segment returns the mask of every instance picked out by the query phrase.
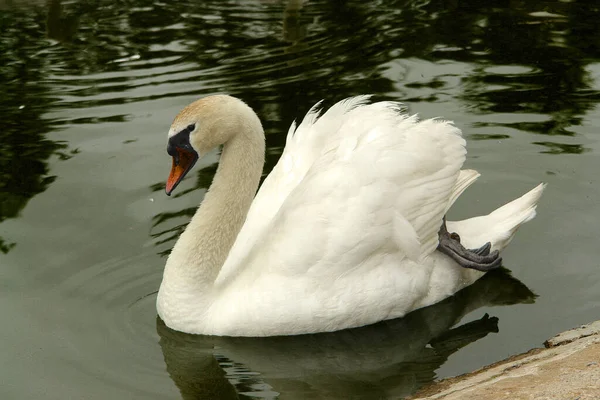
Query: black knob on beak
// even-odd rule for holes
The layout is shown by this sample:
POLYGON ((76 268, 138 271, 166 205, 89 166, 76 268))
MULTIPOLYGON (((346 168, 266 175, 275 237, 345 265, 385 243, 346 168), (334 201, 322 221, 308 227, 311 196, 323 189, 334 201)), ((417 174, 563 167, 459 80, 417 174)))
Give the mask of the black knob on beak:
POLYGON ((169 138, 168 143, 167 150, 168 154, 172 156, 175 162, 175 165, 179 165, 180 160, 180 156, 177 148, 189 151, 194 151, 190 143, 190 136, 191 132, 195 129, 195 124, 191 124, 176 134, 169 138))

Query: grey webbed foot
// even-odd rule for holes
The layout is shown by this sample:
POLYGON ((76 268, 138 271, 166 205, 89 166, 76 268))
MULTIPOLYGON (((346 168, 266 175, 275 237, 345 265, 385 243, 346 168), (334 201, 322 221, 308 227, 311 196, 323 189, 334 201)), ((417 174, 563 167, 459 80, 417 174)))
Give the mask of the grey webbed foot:
POLYGON ((491 246, 490 241, 477 249, 470 250, 465 248, 460 242, 459 234, 447 232, 445 216, 439 232, 439 239, 438 250, 444 254, 448 255, 460 265, 465 268, 470 268, 485 272, 498 268, 501 264, 502 260, 497 250, 490 252, 491 246))
POLYGON ((484 245, 477 249, 472 249, 473 252, 479 255, 484 256, 488 255, 490 252, 491 247, 491 243, 489 242, 488 242, 484 244, 484 245))

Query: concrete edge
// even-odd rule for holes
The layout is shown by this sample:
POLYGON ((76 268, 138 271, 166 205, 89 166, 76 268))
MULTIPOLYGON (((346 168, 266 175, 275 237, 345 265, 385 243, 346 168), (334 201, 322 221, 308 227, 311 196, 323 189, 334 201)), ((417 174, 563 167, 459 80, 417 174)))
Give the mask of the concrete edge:
POLYGON ((519 354, 481 368, 475 371, 458 376, 445 379, 422 388, 414 395, 407 399, 420 400, 429 400, 440 399, 455 394, 490 385, 503 379, 517 377, 535 373, 540 366, 551 363, 555 363, 595 343, 600 343, 600 320, 595 322, 572 329, 559 334, 544 342, 544 348, 534 348, 525 353, 519 354))

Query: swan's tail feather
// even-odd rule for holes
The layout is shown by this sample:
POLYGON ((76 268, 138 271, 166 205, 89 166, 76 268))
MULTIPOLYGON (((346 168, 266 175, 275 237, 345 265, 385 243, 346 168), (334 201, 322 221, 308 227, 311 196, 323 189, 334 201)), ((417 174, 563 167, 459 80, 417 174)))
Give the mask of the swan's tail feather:
POLYGON ((493 211, 489 216, 496 223, 495 228, 501 231, 506 231, 510 238, 515 233, 519 226, 533 219, 536 215, 536 210, 537 204, 542 194, 546 184, 542 183, 521 197, 493 211))
POLYGON ((464 246, 468 248, 476 248, 490 241, 493 249, 501 250, 507 246, 520 226, 529 221, 535 217, 537 204, 547 184, 542 183, 524 195, 506 204, 487 215, 476 217, 461 221, 453 222, 448 222, 448 230, 456 232, 461 236, 464 246))

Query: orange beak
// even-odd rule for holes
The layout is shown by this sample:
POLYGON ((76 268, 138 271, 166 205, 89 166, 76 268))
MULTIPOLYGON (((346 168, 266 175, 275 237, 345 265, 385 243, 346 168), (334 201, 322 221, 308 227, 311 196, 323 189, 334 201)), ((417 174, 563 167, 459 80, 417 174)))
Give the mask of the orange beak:
POLYGON ((171 193, 195 164, 199 156, 195 152, 186 150, 179 148, 175 148, 177 155, 172 157, 172 166, 166 185, 166 194, 170 195, 171 193))

